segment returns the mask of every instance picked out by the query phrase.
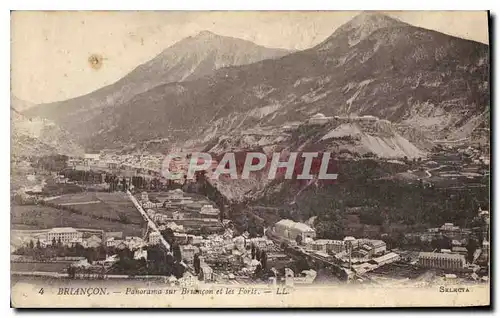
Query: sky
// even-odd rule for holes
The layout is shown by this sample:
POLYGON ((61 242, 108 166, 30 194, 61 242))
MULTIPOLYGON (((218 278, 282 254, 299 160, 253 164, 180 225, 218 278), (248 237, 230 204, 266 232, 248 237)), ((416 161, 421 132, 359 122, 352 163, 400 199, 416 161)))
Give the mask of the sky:
MULTIPOLYGON (((108 11, 72 11, 18 11, 11 14, 11 91, 17 98, 34 103, 43 103, 62 100, 86 94, 117 81, 137 66, 153 58, 162 51, 185 37, 192 36, 206 29, 216 34, 244 39, 263 46, 299 50, 314 46, 328 37, 340 26, 359 13, 354 11, 308 11, 248 12, 198 11, 185 12, 177 11, 128 11, 124 12, 108 11), (103 57, 101 68, 90 67, 89 58, 92 54, 103 57)), ((483 11, 454 11, 436 12, 401 11, 385 13, 413 25, 488 44, 488 26, 487 13, 483 11)))

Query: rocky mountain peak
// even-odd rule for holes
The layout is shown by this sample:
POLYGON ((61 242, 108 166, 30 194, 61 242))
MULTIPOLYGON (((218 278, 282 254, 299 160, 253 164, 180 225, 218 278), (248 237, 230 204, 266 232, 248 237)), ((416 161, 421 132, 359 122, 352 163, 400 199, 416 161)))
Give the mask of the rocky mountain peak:
POLYGON ((351 47, 357 44, 374 32, 381 29, 388 28, 406 26, 407 24, 401 21, 381 13, 366 11, 359 14, 349 21, 341 26, 328 38, 320 45, 320 47, 329 48, 331 44, 339 39, 346 40, 349 47, 351 47))
POLYGON ((215 37, 219 37, 220 36, 207 30, 204 30, 200 32, 193 38, 202 39, 210 39, 215 37))

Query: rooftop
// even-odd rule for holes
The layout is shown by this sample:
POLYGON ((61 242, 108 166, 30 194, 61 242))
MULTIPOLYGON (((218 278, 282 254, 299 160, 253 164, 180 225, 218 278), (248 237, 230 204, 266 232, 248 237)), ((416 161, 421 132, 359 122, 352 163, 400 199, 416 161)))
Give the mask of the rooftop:
POLYGON ((424 258, 444 258, 460 260, 464 259, 464 256, 459 254, 442 253, 430 252, 420 252, 419 254, 419 258, 423 257, 424 258))
POLYGON ((71 227, 62 227, 60 228, 52 228, 50 231, 50 232, 55 233, 64 233, 73 232, 71 233, 77 232, 77 230, 71 227))

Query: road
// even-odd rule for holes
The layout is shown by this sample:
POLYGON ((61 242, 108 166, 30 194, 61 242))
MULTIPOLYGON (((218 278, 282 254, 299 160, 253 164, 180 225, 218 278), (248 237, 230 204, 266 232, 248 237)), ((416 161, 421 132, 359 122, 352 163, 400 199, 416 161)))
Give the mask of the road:
MULTIPOLYGON (((155 232, 161 233, 160 232, 160 231, 156 224, 151 220, 140 204, 137 200, 131 193, 131 192, 127 190, 127 194, 134 205, 139 212, 147 222, 148 226, 149 227, 155 232)), ((160 243, 164 246, 166 250, 168 255, 173 255, 170 251, 170 244, 165 240, 163 236, 160 236, 160 243)))

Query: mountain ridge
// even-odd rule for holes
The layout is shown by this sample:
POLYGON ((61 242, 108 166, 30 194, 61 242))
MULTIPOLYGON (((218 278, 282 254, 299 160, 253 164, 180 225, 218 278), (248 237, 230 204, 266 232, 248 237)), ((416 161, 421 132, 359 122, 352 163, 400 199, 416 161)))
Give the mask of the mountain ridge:
POLYGON ((215 136, 254 126, 281 125, 293 121, 301 121, 318 112, 331 116, 340 115, 371 115, 420 129, 433 138, 439 138, 460 127, 466 118, 482 113, 489 105, 489 51, 487 45, 420 28, 380 14, 362 14, 337 29, 324 41, 312 48, 287 55, 277 59, 269 59, 250 64, 221 68, 206 76, 188 81, 164 84, 134 96, 117 111, 109 108, 99 113, 100 118, 89 121, 82 132, 83 140, 97 148, 138 143, 153 139, 163 138, 168 142, 202 142, 215 136))
POLYGON ((26 111, 26 115, 46 117, 61 122, 69 121, 78 122, 86 122, 97 116, 106 108, 118 106, 137 95, 155 87, 174 82, 181 82, 187 79, 195 79, 209 74, 219 68, 236 64, 252 63, 267 58, 276 58, 288 54, 288 50, 267 48, 248 41, 214 34, 208 31, 202 31, 198 35, 182 39, 164 50, 152 59, 138 66, 122 78, 113 83, 90 93, 63 101, 41 104, 26 111))

